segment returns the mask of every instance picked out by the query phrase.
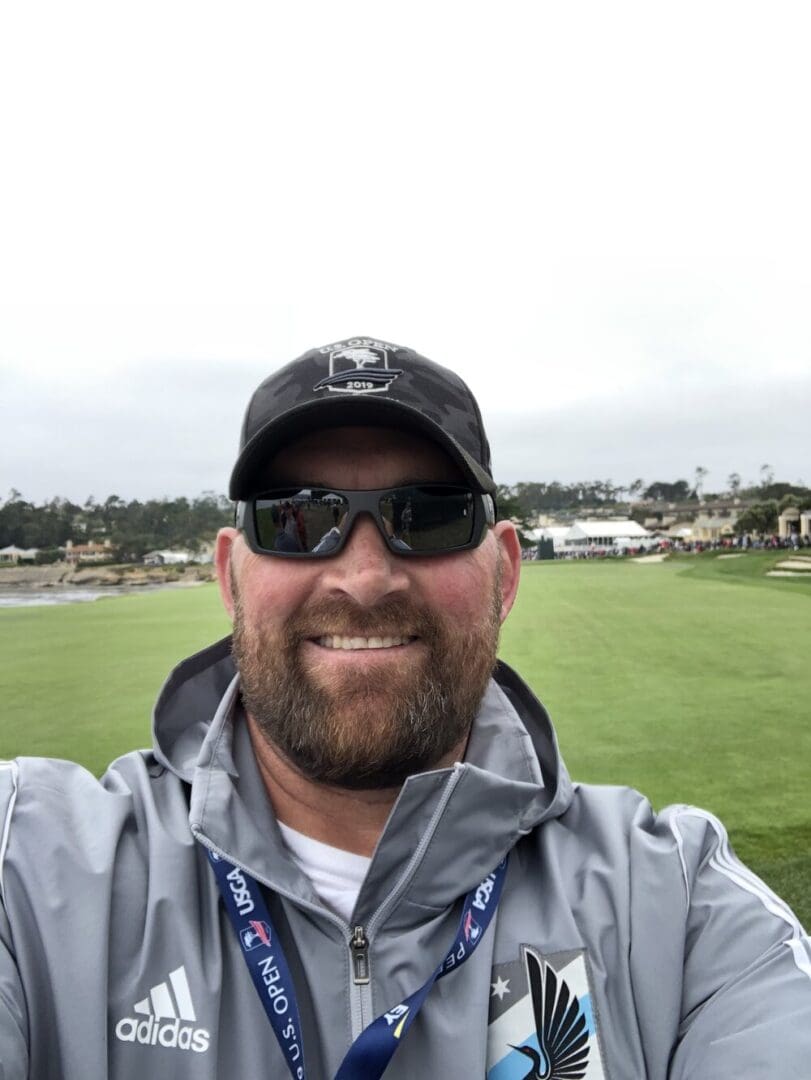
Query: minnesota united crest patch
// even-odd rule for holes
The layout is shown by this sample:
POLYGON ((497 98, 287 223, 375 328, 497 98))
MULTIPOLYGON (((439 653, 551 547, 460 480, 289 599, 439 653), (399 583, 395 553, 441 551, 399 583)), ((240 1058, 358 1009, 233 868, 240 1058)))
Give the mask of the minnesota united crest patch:
POLYGON ((492 973, 488 1033, 487 1080, 606 1080, 598 1039, 584 950, 568 951, 544 956, 531 946, 523 944, 519 960, 493 966, 492 973))

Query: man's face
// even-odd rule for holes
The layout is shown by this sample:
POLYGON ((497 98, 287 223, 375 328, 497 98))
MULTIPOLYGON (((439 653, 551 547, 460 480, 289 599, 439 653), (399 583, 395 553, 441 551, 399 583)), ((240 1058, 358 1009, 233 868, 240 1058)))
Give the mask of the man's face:
MULTIPOLYGON (((510 525, 499 524, 475 550, 441 556, 401 557, 389 551, 370 517, 361 515, 339 555, 317 559, 284 559, 254 554, 234 530, 223 530, 218 555, 221 586, 234 618, 234 653, 240 670, 243 699, 262 735, 309 779, 354 789, 390 787, 461 752, 495 662, 499 626, 510 607, 517 583, 516 546, 510 525)), ((269 484, 373 490, 417 482, 460 481, 452 461, 433 443, 405 433, 380 429, 340 428, 311 434, 285 447, 269 464, 269 484)))

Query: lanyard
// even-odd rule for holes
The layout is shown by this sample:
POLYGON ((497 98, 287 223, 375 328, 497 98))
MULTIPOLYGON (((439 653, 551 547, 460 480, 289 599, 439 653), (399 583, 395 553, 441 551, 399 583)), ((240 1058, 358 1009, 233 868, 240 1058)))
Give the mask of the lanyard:
MULTIPOLYGON (((289 968, 259 885, 252 877, 209 849, 208 854, 228 913, 240 943, 249 971, 294 1080, 306 1080, 301 1026, 295 991, 289 968)), ((334 1080, 379 1080, 435 982, 458 968, 472 955, 490 923, 497 907, 506 874, 507 857, 466 896, 456 936, 445 957, 422 987, 373 1021, 351 1045, 334 1080)))

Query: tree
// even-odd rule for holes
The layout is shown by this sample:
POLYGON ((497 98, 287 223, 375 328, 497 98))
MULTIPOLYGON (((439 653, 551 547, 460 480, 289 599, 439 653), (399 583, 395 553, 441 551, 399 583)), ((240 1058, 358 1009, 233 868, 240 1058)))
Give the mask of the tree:
POLYGON ((685 501, 691 497, 691 488, 686 480, 681 479, 672 483, 655 481, 644 491, 644 497, 659 501, 676 502, 685 501))
POLYGON ((728 488, 733 497, 737 497, 741 487, 741 478, 740 474, 736 472, 732 472, 727 479, 728 488))
POLYGON ((545 505, 544 501, 547 485, 535 482, 519 482, 510 490, 517 500, 524 516, 534 516, 541 512, 545 505))
POLYGON ((495 497, 497 508, 497 517, 499 521, 511 519, 517 526, 519 539, 522 545, 526 546, 533 543, 522 534, 532 528, 522 508, 520 500, 514 495, 511 488, 505 485, 498 485, 495 497))
POLYGON ((644 488, 644 480, 641 478, 636 478, 628 487, 628 493, 632 500, 638 500, 644 488))
POLYGON ((695 468, 695 493, 700 501, 702 498, 704 480, 708 474, 708 470, 700 465, 695 468))
POLYGON ((778 482, 774 481, 766 487, 757 489, 757 494, 761 502, 772 500, 778 501, 788 495, 794 495, 805 505, 811 496, 811 491, 806 488, 796 486, 785 482, 778 482))
POLYGON ((102 520, 104 525, 105 531, 111 533, 115 530, 116 526, 125 514, 127 507, 125 501, 118 496, 113 494, 107 497, 102 504, 100 510, 102 520))
POLYGON ((773 533, 777 530, 778 518, 778 510, 777 503, 771 501, 752 505, 738 517, 735 527, 738 534, 755 533, 763 535, 773 533))
POLYGON ((12 489, 9 498, 0 509, 0 546, 7 546, 12 544, 22 547, 28 547, 32 546, 28 541, 30 534, 30 527, 35 511, 34 505, 26 501, 16 489, 12 489))
POLYGON ((774 478, 773 467, 769 464, 764 464, 760 466, 761 484, 762 488, 767 488, 772 485, 774 478))

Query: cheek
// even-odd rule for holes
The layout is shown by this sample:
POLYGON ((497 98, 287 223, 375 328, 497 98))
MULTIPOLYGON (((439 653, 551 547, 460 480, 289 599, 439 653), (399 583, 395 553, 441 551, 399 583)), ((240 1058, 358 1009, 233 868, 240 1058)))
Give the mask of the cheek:
POLYGON ((253 560, 242 567, 239 584, 239 589, 241 604, 247 620, 254 625, 258 623, 265 625, 281 624, 302 607, 313 588, 313 575, 311 569, 300 564, 295 564, 253 556, 253 560))
POLYGON ((445 614, 461 626, 467 623, 478 622, 491 613, 495 574, 495 560, 492 553, 481 548, 476 550, 474 559, 460 555, 441 559, 426 572, 421 583, 421 593, 432 607, 445 614))

